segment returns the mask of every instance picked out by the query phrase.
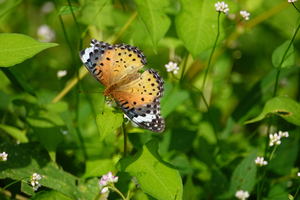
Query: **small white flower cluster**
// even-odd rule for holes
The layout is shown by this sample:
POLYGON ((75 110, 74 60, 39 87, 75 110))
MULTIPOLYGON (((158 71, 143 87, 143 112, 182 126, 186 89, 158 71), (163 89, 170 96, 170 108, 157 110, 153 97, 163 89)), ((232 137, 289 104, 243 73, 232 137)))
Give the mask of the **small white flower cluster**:
POLYGON ((31 185, 32 185, 34 190, 36 191, 40 186, 41 188, 41 186, 38 181, 41 180, 41 176, 39 174, 35 173, 31 176, 31 185))
POLYGON ((240 11, 240 14, 243 19, 248 20, 249 20, 250 13, 247 13, 247 11, 240 11))
POLYGON ((248 192, 248 191, 243 192, 245 191, 242 190, 240 190, 236 192, 235 196, 239 199, 244 200, 250 196, 248 192))
POLYGON ((298 0, 288 0, 288 3, 293 3, 297 1, 298 0))
POLYGON ((297 175, 298 176, 300 177, 300 172, 298 172, 297 175))
POLYGON ((8 154, 5 153, 7 152, 2 152, 4 153, 0 153, 0 161, 6 161, 7 159, 8 154))
POLYGON ((177 63, 173 63, 171 60, 169 63, 164 66, 167 68, 167 72, 172 72, 172 70, 174 74, 177 74, 179 69, 179 67, 177 67, 177 63))
POLYGON ((118 180, 118 176, 114 177, 111 172, 107 172, 109 173, 106 175, 104 175, 102 176, 100 182, 99 180, 100 189, 102 194, 108 191, 108 185, 111 184, 116 183, 118 180))
POLYGON ((59 70, 57 73, 57 77, 60 78, 66 76, 67 72, 67 70, 59 70))
POLYGON ((131 181, 135 184, 137 188, 140 188, 140 186, 136 178, 137 177, 132 177, 131 181))
POLYGON ((275 135, 271 134, 269 135, 270 141, 269 146, 273 146, 274 144, 278 145, 282 143, 281 142, 280 139, 284 137, 289 137, 289 135, 287 131, 285 132, 279 131, 277 135, 277 133, 273 134, 275 135))
POLYGON ((264 161, 264 157, 259 158, 261 157, 257 157, 255 161, 255 163, 261 167, 268 164, 268 162, 266 161, 264 161))
POLYGON ((216 11, 220 12, 224 12, 224 14, 227 14, 228 10, 229 12, 228 4, 224 4, 226 3, 223 1, 221 3, 219 2, 215 4, 216 11))
POLYGON ((37 31, 38 39, 39 41, 44 42, 50 42, 54 40, 55 38, 55 33, 49 26, 44 24, 45 25, 40 26, 37 31))

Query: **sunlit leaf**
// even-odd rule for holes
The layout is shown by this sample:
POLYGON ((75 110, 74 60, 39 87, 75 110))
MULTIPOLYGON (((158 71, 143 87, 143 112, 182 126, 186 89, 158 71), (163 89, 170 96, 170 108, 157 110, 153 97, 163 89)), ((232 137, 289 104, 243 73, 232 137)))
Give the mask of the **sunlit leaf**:
POLYGON ((162 160, 158 153, 158 144, 156 140, 152 140, 147 143, 139 150, 135 156, 130 156, 123 158, 116 164, 116 168, 120 171, 129 173, 133 176, 136 177, 141 187, 144 191, 152 196, 157 199, 162 200, 182 200, 182 195, 183 187, 181 178, 177 170, 170 164, 162 160))
POLYGON ((31 198, 31 200, 42 200, 40 199, 49 200, 59 199, 62 200, 69 200, 73 199, 57 191, 53 190, 51 191, 41 191, 36 194, 36 195, 31 198))
POLYGON ((0 129, 4 130, 5 132, 9 134, 17 140, 18 140, 22 143, 27 143, 29 141, 26 135, 19 129, 15 128, 15 127, 3 124, 0 124, 0 129))
POLYGON ((261 113, 255 118, 251 120, 246 121, 245 124, 253 123, 256 122, 260 121, 266 117, 269 117, 270 114, 275 114, 281 117, 292 124, 300 126, 300 104, 294 100, 288 97, 284 96, 278 96, 280 97, 275 97, 269 100, 265 105, 261 113))
MULTIPOLYGON (((195 59, 200 53, 210 48, 212 48, 217 35, 217 21, 218 15, 215 9, 214 4, 217 2, 211 1, 187 0, 180 0, 181 9, 179 13, 176 17, 175 22, 177 33, 180 39, 182 40, 186 47, 195 59)), ((222 24, 223 18, 225 17, 221 16, 220 24, 222 24)), ((219 37, 219 42, 222 42, 222 34, 220 39, 219 37)), ((220 32, 223 33, 222 25, 220 32)))
POLYGON ((279 68, 283 58, 284 54, 285 55, 283 63, 282 64, 281 68, 288 68, 294 65, 295 62, 294 47, 292 43, 290 47, 289 47, 290 42, 289 40, 285 42, 280 46, 276 49, 275 50, 272 55, 272 62, 275 68, 279 68), (287 50, 286 56, 285 53, 286 51, 289 46, 288 52, 287 50))
POLYGON ((100 160, 95 160, 87 161, 86 164, 85 175, 84 173, 83 178, 95 177, 99 177, 103 175, 108 173, 110 171, 114 171, 114 169, 115 169, 113 160, 109 159, 98 159, 100 160))
POLYGON ((98 128, 100 135, 100 142, 102 142, 108 134, 115 130, 122 124, 123 120, 123 113, 112 108, 109 108, 106 103, 105 106, 105 108, 103 112, 103 113, 98 114, 96 120, 98 127, 98 128))
POLYGON ((164 10, 169 4, 170 3, 166 0, 135 0, 136 7, 138 14, 145 26, 152 41, 155 50, 156 50, 159 40, 165 35, 169 28, 171 24, 171 21, 169 17, 165 14, 164 10))
POLYGON ((40 42, 28 36, 20 34, 12 33, 2 33, 4 34, 0 34, 0 66, 3 67, 9 67, 20 63, 27 59, 32 57, 43 50, 52 47, 56 46, 59 44, 51 43, 46 43, 40 42))

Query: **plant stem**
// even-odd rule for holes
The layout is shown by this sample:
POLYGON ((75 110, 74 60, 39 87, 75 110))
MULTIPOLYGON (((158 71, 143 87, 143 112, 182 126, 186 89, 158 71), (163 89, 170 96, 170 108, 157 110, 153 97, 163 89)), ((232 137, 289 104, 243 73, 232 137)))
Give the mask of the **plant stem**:
POLYGON ((220 33, 220 16, 221 12, 219 12, 218 15, 217 30, 217 34, 216 39, 214 43, 212 51, 209 58, 207 67, 204 78, 202 86, 202 91, 203 91, 205 84, 205 83, 209 69, 210 69, 210 66, 213 54, 215 50, 217 43, 220 33))
POLYGON ((127 200, 126 199, 124 196, 117 188, 113 187, 108 187, 110 188, 117 192, 122 198, 123 200, 127 200))
POLYGON ((125 117, 123 120, 122 127, 124 135, 124 150, 123 157, 126 157, 127 153, 127 134, 126 129, 125 125, 126 127, 125 121, 125 117))
POLYGON ((14 184, 23 180, 24 179, 29 178, 31 177, 24 177, 24 178, 17 180, 7 185, 0 190, 0 193, 2 193, 2 191, 3 191, 10 186, 14 184))
POLYGON ((297 28, 287 48, 282 58, 279 66, 277 72, 276 80, 275 84, 274 89, 273 97, 275 97, 277 92, 278 85, 280 73, 282 66, 283 63, 285 59, 287 53, 293 43, 294 40, 300 27, 300 23, 299 23, 297 28))

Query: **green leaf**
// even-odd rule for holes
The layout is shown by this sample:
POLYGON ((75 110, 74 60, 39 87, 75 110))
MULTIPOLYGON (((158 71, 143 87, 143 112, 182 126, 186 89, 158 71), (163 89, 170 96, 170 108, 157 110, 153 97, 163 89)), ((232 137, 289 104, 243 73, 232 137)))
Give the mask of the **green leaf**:
MULTIPOLYGON (((282 44, 282 45, 275 49, 275 50, 272 55, 272 62, 275 68, 279 68, 282 61, 284 55, 290 43, 290 40, 287 41, 282 44)), ((295 62, 294 47, 292 43, 287 53, 284 58, 284 60, 282 64, 281 68, 288 68, 293 66, 295 62)))
POLYGON ((116 169, 123 172, 127 172, 136 177, 141 187, 141 189, 155 198, 161 200, 181 200, 183 190, 182 181, 178 171, 170 164, 162 160, 158 153, 158 144, 156 140, 151 140, 143 146, 143 148, 138 151, 135 156, 128 156, 121 159, 116 165, 116 169))
POLYGON ((245 124, 247 124, 256 122, 260 121, 266 117, 269 117, 269 114, 275 114, 281 117, 287 121, 295 125, 300 126, 300 104, 294 100, 288 97, 284 96, 278 96, 280 97, 275 97, 269 100, 265 105, 262 112, 255 118, 251 120, 246 121, 245 124))
POLYGON ((215 167, 213 167, 212 172, 212 176, 211 185, 212 191, 214 195, 215 198, 216 196, 216 199, 222 199, 221 196, 221 195, 226 193, 228 191, 229 187, 229 185, 228 180, 227 180, 225 175, 220 170, 215 167))
MULTIPOLYGON (((271 171, 283 176, 285 175, 289 175, 291 173, 292 169, 295 165, 299 152, 299 144, 293 139, 287 138, 283 138, 282 137, 280 146, 276 149, 275 155, 270 164, 269 168, 271 171)), ((291 131, 289 135, 292 135, 291 131)))
POLYGON ((4 130, 5 132, 9 134, 17 140, 18 140, 22 143, 28 143, 29 140, 28 139, 26 135, 20 130, 12 126, 1 124, 0 125, 0 129, 4 130))
POLYGON ((9 68, 0 67, 3 72, 11 82, 12 84, 22 91, 26 92, 34 96, 36 96, 36 94, 32 87, 28 84, 23 75, 19 70, 13 67, 9 68))
POLYGON ((94 177, 99 177, 103 175, 108 173, 110 171, 114 171, 115 167, 115 164, 112 159, 98 159, 100 160, 95 160, 87 161, 86 164, 86 168, 85 173, 83 176, 84 180, 85 178, 94 177))
POLYGON ((123 113, 116 110, 112 108, 109 108, 106 103, 105 106, 105 108, 103 113, 98 114, 96 120, 98 128, 100 135, 100 142, 102 142, 108 134, 115 130, 122 124, 123 120, 123 113))
POLYGON ((64 15, 71 14, 73 10, 73 14, 74 13, 79 11, 80 9, 80 7, 72 5, 71 7, 68 5, 63 5, 62 7, 61 5, 58 15, 64 15), (71 9, 72 7, 72 11, 71 9))
MULTIPOLYGON (((210 48, 212 48, 217 35, 217 24, 218 14, 215 9, 214 5, 214 1, 185 0, 184 0, 180 0, 181 9, 175 20, 176 30, 179 37, 183 42, 188 50, 192 55, 194 59, 202 52, 210 48)), ((224 18, 221 14, 220 25, 224 18)), ((220 27, 220 32, 223 33, 222 27, 220 27)), ((219 37, 219 42, 223 41, 219 37)))
POLYGON ((236 191, 241 190, 241 189, 245 191, 251 192, 254 186, 256 181, 255 176, 256 178, 257 164, 256 166, 255 160, 257 156, 258 151, 256 150, 241 161, 241 162, 236 168, 233 173, 231 177, 230 194, 234 195, 236 191))
POLYGON ((141 20, 145 26, 153 44, 155 50, 157 49, 157 45, 161 38, 163 38, 166 33, 171 25, 171 21, 169 17, 165 14, 164 9, 169 6, 169 2, 166 0, 134 0, 136 5, 136 9, 141 20))
POLYGON ((35 194, 35 191, 34 191, 32 186, 30 185, 31 184, 23 181, 21 181, 21 191, 26 194, 31 196, 35 194))
POLYGON ((41 191, 39 192, 29 200, 54 200, 58 199, 63 200, 69 200, 73 199, 57 191, 53 190, 51 191, 41 191))
POLYGON ((28 113, 28 117, 25 118, 27 122, 33 130, 34 132, 38 137, 41 142, 45 147, 48 150, 49 154, 54 161, 56 160, 56 155, 55 153, 58 146, 63 140, 63 137, 62 130, 66 130, 65 125, 63 121, 60 116, 56 112, 45 110, 44 108, 32 107, 31 107, 27 105, 28 113))
POLYGON ((40 42, 28 36, 20 34, 12 33, 2 33, 4 34, 0 34, 0 66, 3 67, 9 67, 20 63, 27 59, 32 57, 43 50, 52 47, 59 45, 55 43, 46 43, 40 42))
POLYGON ((192 180, 192 176, 190 175, 189 175, 184 186, 183 199, 190 200, 196 200, 200 198, 198 197, 197 199, 197 190, 192 180))
MULTIPOLYGON (((41 179, 39 182, 42 186, 54 189, 64 194, 73 199, 94 199, 99 192, 99 186, 96 180, 86 182, 82 181, 78 181, 78 186, 76 185, 78 178, 62 170, 62 168, 58 167, 57 164, 51 161, 47 153, 44 149, 40 149, 39 143, 29 143, 25 144, 5 144, 0 146, 0 149, 4 149, 8 154, 8 162, 0 162, 0 179, 9 178, 15 180, 19 180, 25 177, 30 177, 33 173, 37 173, 41 175, 41 179)), ((22 186, 25 191, 29 191, 29 188, 24 185, 22 186)), ((28 181, 28 185, 30 180, 31 179, 27 178, 23 181, 28 181)))
POLYGON ((189 99, 189 93, 186 91, 176 91, 170 95, 166 98, 162 100, 161 105, 162 103, 162 108, 161 113, 164 118, 168 116, 171 113, 181 104, 188 99, 189 99), (175 100, 176 98, 176 102, 175 100))

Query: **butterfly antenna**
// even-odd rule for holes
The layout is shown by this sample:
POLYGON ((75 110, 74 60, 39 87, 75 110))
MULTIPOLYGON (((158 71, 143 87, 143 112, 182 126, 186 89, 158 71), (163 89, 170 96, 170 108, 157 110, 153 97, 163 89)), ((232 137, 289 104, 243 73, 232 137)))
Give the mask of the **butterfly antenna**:
POLYGON ((104 92, 99 92, 85 91, 78 91, 78 93, 102 93, 104 92))

